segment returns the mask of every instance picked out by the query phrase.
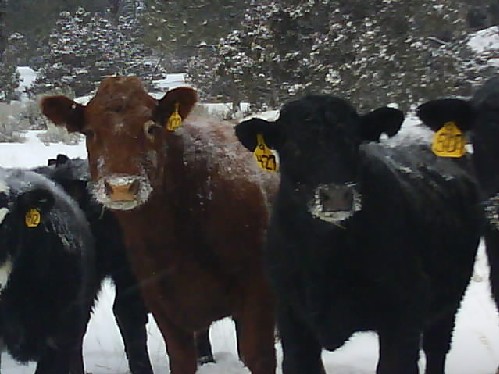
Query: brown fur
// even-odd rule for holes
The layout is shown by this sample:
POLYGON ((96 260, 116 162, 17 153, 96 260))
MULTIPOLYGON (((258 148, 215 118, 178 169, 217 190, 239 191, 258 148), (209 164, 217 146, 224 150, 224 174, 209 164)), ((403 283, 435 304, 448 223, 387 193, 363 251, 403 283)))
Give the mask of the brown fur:
POLYGON ((150 135, 144 129, 144 123, 154 120, 156 125, 164 126, 177 102, 180 115, 185 118, 196 101, 195 91, 189 88, 181 88, 170 91, 159 102, 148 95, 137 78, 109 78, 103 81, 96 95, 84 109, 83 120, 66 111, 57 111, 61 98, 44 98, 41 109, 54 122, 87 134, 87 146, 91 175, 94 181, 114 175, 146 175, 153 189, 146 202, 133 209, 115 211, 124 230, 130 262, 140 282, 144 298, 168 344, 171 374, 188 374, 196 371, 196 360, 193 332, 207 328, 214 321, 229 315, 238 320, 241 326, 239 346, 245 363, 254 374, 274 374, 275 370, 273 297, 263 271, 261 250, 269 217, 269 202, 277 189, 277 176, 258 170, 254 161, 236 139, 231 124, 198 118, 187 119, 179 130, 172 132, 156 126, 150 135))

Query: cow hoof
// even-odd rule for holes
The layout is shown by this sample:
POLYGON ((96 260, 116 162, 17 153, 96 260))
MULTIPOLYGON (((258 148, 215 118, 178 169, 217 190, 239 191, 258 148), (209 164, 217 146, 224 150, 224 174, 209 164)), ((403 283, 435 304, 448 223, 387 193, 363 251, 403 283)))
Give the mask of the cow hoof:
POLYGON ((213 363, 215 362, 214 357, 210 355, 211 356, 205 356, 199 357, 197 361, 199 366, 203 365, 207 363, 213 363))

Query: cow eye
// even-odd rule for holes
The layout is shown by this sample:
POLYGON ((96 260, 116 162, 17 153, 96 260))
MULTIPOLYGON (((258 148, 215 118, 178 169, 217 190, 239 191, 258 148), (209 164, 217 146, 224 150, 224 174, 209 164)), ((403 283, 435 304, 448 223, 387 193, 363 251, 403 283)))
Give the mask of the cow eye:
POLYGON ((149 139, 154 140, 155 137, 160 130, 163 128, 156 123, 154 121, 150 120, 151 121, 147 121, 144 125, 144 131, 146 135, 149 139))

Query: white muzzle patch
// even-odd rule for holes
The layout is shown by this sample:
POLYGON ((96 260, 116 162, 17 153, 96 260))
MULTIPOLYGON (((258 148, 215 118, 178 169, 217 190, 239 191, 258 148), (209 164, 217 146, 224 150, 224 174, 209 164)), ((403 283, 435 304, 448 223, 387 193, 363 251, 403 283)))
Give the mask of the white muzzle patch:
POLYGON ((349 218, 362 209, 362 198, 360 194, 356 189, 354 183, 349 183, 344 185, 330 184, 324 184, 317 187, 311 200, 308 205, 309 211, 313 217, 329 223, 341 226, 341 223, 349 218))
POLYGON ((152 187, 147 177, 145 176, 117 175, 112 175, 100 179, 92 185, 92 192, 97 201, 109 209, 118 210, 132 210, 146 203, 149 198, 152 191, 152 187), (107 184, 118 187, 131 185, 133 183, 139 183, 138 189, 133 200, 126 200, 122 201, 113 199, 109 195, 106 185, 107 184))

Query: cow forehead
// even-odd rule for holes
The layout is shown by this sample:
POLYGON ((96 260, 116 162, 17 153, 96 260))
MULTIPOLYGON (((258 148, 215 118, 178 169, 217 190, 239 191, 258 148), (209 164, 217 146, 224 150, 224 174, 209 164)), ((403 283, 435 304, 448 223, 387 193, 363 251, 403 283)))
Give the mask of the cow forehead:
POLYGON ((108 113, 120 114, 125 117, 151 117, 153 110, 157 103, 157 101, 147 93, 140 80, 135 77, 111 77, 105 79, 99 87, 96 94, 87 105, 87 114, 92 117, 102 115, 108 113))

